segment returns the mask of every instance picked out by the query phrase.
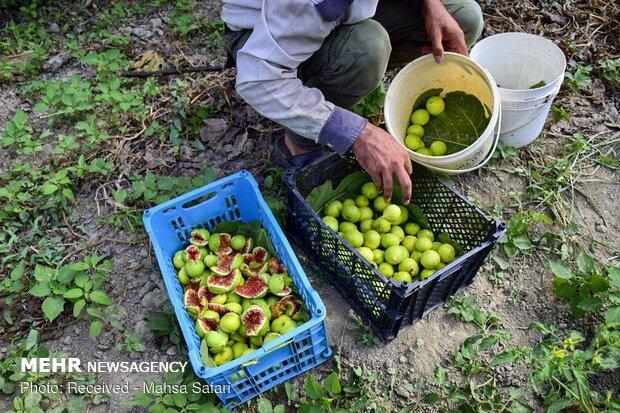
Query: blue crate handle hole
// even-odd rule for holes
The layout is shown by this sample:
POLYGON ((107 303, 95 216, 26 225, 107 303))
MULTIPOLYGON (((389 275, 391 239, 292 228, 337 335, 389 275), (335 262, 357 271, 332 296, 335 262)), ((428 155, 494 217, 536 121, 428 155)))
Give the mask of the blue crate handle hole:
POLYGON ((197 206, 202 205, 206 203, 210 200, 214 198, 219 194, 215 191, 211 191, 211 192, 196 197, 187 201, 187 202, 183 203, 182 208, 184 209, 188 209, 197 206))

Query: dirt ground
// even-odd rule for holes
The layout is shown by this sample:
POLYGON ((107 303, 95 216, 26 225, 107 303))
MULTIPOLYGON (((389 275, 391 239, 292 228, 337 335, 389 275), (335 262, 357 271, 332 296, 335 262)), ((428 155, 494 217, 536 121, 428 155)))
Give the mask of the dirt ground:
MULTIPOLYGON (((122 337, 118 331, 105 331, 94 341, 87 336, 88 324, 82 320, 49 332, 45 344, 51 350, 59 350, 84 360, 174 361, 185 360, 178 347, 155 337, 146 324, 146 315, 159 310, 166 299, 166 291, 153 253, 142 229, 127 231, 108 225, 100 217, 110 211, 93 203, 98 187, 85 188, 78 192, 70 222, 93 241, 104 239, 116 240, 99 244, 93 252, 111 257, 116 265, 105 288, 120 310, 111 316, 127 330, 141 333, 146 351, 118 351, 114 346, 122 337)), ((351 309, 335 289, 306 264, 306 269, 328 310, 327 327, 331 345, 340 351, 343 366, 361 366, 365 372, 379 372, 386 383, 394 379, 394 391, 387 390, 388 411, 394 411, 419 399, 424 381, 473 331, 473 327, 447 314, 445 308, 439 308, 389 343, 368 346, 360 344, 363 333, 349 314, 351 309)), ((219 177, 240 169, 248 169, 263 183, 274 161, 270 151, 271 141, 282 132, 278 126, 262 118, 235 96, 231 73, 222 77, 223 93, 228 101, 215 116, 228 122, 226 133, 204 151, 183 143, 180 157, 175 158, 155 145, 147 144, 121 156, 117 162, 132 170, 131 163, 142 158, 146 170, 174 169, 176 173, 194 175, 206 164, 213 166, 219 177), (225 148, 224 157, 218 147, 225 148)), ((547 268, 546 257, 535 252, 517 257, 505 273, 505 281, 501 284, 490 282, 493 266, 485 264, 465 293, 475 296, 480 307, 497 314, 517 345, 531 343, 534 338, 525 328, 533 321, 553 323, 564 331, 587 328, 591 320, 575 321, 564 304, 554 297, 551 286, 552 276, 547 268)), ((535 33, 554 39, 570 39, 589 54, 619 42, 617 27, 615 39, 591 34, 594 30, 578 29, 601 23, 594 17, 587 17, 587 9, 569 3, 524 1, 520 2, 483 0, 482 4, 486 21, 485 36, 511 30, 535 33), (592 46, 582 47, 588 40, 592 46)), ((601 134, 610 138, 619 132, 620 91, 595 78, 580 94, 561 91, 556 103, 571 114, 570 119, 555 122, 550 115, 543 133, 528 150, 532 153, 558 153, 568 136, 578 132, 586 136, 601 134)), ((156 49, 168 63, 199 64, 223 64, 222 47, 212 49, 199 42, 204 39, 180 41, 168 30, 170 8, 162 7, 156 13, 137 16, 129 27, 122 21, 114 30, 116 34, 129 34, 131 41, 124 51, 133 58, 146 49, 156 49)), ((593 165, 588 170, 588 179, 596 183, 579 186, 585 195, 575 197, 572 218, 581 234, 620 249, 620 216, 617 212, 620 191, 617 170, 593 165)), ((506 159, 497 161, 477 172, 453 178, 453 185, 487 212, 511 202, 507 194, 525 192, 528 181, 516 170, 524 164, 506 159)), ((131 395, 113 395, 108 402, 91 407, 89 412, 131 412, 121 402, 139 391, 143 382, 153 378, 151 374, 101 375, 99 381, 113 384, 129 381, 131 395)), ((30 106, 22 96, 19 82, 0 84, 0 131, 19 107, 30 112, 30 106)), ((70 59, 58 68, 42 73, 41 78, 66 78, 75 73, 88 77, 95 75, 83 63, 70 59)), ((509 367, 497 370, 498 381, 507 385, 526 388, 528 371, 509 367)), ((218 2, 202 2, 196 11, 215 18, 219 12, 218 2)), ((325 377, 334 368, 328 363, 314 370, 318 377, 325 377)), ((596 249, 602 260, 618 259, 607 250, 596 249)), ((11 399, 0 395, 0 411, 8 410, 11 399)), ((542 236, 549 228, 533 228, 533 236, 542 236)), ((61 237, 72 237, 67 227, 57 229, 61 237)), ((83 31, 88 30, 89 21, 77 21, 83 31)), ((537 405, 532 395, 526 394, 527 402, 537 405)), ((9 161, 0 152, 0 166, 9 161)), ((303 381, 295 378, 294 387, 301 388, 303 381)))

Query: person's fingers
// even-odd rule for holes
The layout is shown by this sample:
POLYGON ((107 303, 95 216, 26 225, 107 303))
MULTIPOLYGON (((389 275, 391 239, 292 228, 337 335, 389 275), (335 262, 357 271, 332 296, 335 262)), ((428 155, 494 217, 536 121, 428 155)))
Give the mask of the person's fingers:
POLYGON ((465 56, 468 56, 468 51, 464 35, 463 33, 459 33, 454 40, 454 47, 456 52, 465 56))
POLYGON ((371 178, 376 187, 380 190, 378 191, 382 191, 383 185, 382 179, 380 174, 372 173, 371 174, 371 178))
POLYGON ((408 175, 411 175, 413 171, 413 168, 411 160, 407 155, 407 157, 404 163, 404 167, 407 172, 408 175))
POLYGON ((384 198, 389 201, 392 197, 393 191, 393 185, 392 170, 388 168, 386 168, 382 173, 382 178, 384 198))
POLYGON ((396 176, 399 182, 402 189, 403 202, 406 206, 410 202, 412 189, 412 185, 410 177, 407 173, 404 167, 396 169, 396 176))
POLYGON ((432 47, 432 53, 437 63, 441 63, 444 51, 442 43, 442 34, 440 30, 432 30, 429 35, 432 47))

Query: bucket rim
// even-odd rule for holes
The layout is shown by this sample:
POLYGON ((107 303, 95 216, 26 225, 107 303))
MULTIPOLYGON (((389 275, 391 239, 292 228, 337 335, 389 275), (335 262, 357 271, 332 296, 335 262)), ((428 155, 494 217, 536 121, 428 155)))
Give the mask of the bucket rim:
POLYGON ((450 163, 451 161, 458 160, 464 156, 464 152, 480 146, 489 138, 489 132, 492 139, 501 109, 501 99, 498 88, 492 76, 486 69, 476 62, 468 57, 455 52, 444 52, 444 58, 460 60, 472 65, 483 74, 483 78, 491 90, 493 98, 493 106, 487 127, 482 132, 478 138, 467 147, 457 152, 448 155, 438 156, 428 156, 419 154, 407 148, 405 144, 394 135, 389 121, 390 115, 390 109, 387 103, 391 94, 394 90, 392 85, 400 79, 402 73, 406 72, 407 68, 419 64, 425 60, 431 60, 435 63, 432 54, 421 56, 412 61, 402 68, 392 81, 386 93, 386 103, 384 107, 384 117, 388 131, 401 145, 408 153, 411 159, 427 167, 427 165, 441 168, 445 167, 444 163, 450 163), (435 165, 433 161, 439 161, 440 165, 435 165))
MULTIPOLYGON (((559 83, 560 87, 563 82, 567 65, 567 60, 565 54, 559 46, 549 39, 535 34, 522 32, 503 32, 486 37, 477 42, 472 48, 470 52, 471 60, 476 61, 475 59, 476 51, 480 50, 481 46, 493 40, 505 37, 518 37, 522 38, 535 39, 538 41, 542 41, 550 45, 553 50, 557 52, 557 55, 562 57, 562 67, 559 74, 554 80, 547 84, 536 88, 518 89, 505 88, 496 85, 500 91, 511 93, 522 93, 547 90, 546 96, 552 93, 559 83)), ((481 66, 481 63, 475 62, 481 66)), ((502 99, 504 102, 506 99, 502 99)))

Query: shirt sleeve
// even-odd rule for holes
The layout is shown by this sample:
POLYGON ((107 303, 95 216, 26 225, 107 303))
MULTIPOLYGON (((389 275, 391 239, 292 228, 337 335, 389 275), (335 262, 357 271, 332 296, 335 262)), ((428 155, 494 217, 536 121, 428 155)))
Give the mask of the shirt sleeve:
POLYGON ((329 146, 341 154, 347 151, 367 123, 366 119, 326 101, 320 90, 304 86, 297 76, 297 67, 320 48, 324 40, 335 27, 337 23, 324 20, 319 13, 311 0, 263 0, 263 4, 260 19, 256 22, 252 33, 242 48, 237 53, 237 77, 236 88, 241 97, 258 111, 262 115, 279 123, 304 137, 329 146))

